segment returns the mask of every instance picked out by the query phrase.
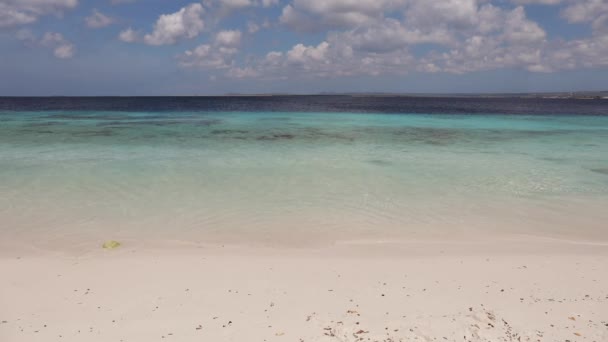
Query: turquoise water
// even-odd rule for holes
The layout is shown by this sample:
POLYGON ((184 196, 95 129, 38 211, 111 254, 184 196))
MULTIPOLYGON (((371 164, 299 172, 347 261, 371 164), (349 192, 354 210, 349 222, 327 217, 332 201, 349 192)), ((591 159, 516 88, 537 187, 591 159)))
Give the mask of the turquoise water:
POLYGON ((608 116, 412 115, 324 113, 89 112, 5 112, 0 115, 0 238, 21 238, 43 242, 79 238, 169 239, 191 241, 271 243, 287 241, 299 244, 359 240, 420 239, 439 236, 448 239, 473 236, 526 234, 552 237, 605 238, 608 230, 608 116))

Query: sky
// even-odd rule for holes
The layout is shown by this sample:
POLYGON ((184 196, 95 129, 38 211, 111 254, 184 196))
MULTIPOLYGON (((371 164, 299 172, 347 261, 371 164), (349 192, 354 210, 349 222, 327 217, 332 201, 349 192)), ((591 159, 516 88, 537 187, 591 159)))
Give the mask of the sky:
POLYGON ((234 93, 285 93, 362 92, 436 93, 494 93, 608 90, 608 0, 201 0, 0 0, 0 96, 25 95, 212 95, 234 93))

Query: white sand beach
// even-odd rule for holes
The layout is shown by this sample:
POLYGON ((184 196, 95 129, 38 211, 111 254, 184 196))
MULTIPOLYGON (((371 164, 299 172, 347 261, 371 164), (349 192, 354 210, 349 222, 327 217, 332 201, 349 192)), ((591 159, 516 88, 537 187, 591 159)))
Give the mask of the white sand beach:
POLYGON ((438 341, 608 341, 608 245, 516 237, 504 240, 448 243, 433 241, 392 244, 337 244, 329 247, 297 249, 191 245, 168 247, 125 244, 115 250, 103 250, 100 246, 89 252, 61 253, 20 248, 4 249, 0 258, 1 277, 0 282, 0 340, 9 342, 34 341, 438 341))

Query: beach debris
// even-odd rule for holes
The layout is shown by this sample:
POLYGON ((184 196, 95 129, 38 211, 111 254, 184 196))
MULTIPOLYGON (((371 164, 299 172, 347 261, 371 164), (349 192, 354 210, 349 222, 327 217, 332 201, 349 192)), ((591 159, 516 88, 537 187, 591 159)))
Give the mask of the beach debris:
POLYGON ((117 248, 121 246, 121 243, 117 241, 114 240, 110 240, 103 243, 102 248, 107 249, 113 249, 117 248))
POLYGON ((326 336, 335 337, 335 330, 331 327, 326 327, 322 329, 325 330, 324 335, 326 336))
POLYGON ((276 336, 282 336, 286 334, 283 332, 279 332, 274 335, 276 336))

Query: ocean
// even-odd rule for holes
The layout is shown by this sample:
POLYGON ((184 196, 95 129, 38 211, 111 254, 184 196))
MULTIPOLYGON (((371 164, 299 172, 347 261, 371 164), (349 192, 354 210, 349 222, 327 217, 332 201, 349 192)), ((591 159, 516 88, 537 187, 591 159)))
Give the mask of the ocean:
POLYGON ((261 96, 257 97, 43 98, 0 98, 0 239, 46 246, 112 238, 130 241, 172 241, 271 245, 278 244, 304 245, 437 239, 451 240, 522 235, 553 239, 602 240, 608 233, 608 100, 331 96, 261 96))

